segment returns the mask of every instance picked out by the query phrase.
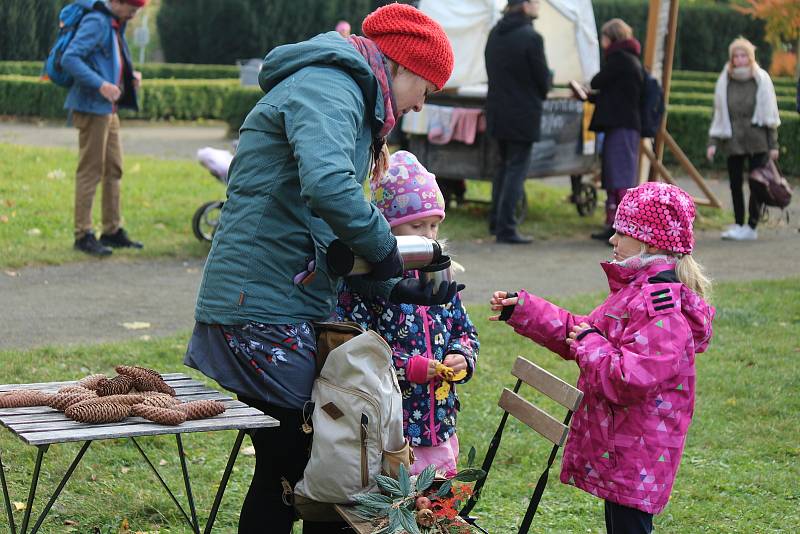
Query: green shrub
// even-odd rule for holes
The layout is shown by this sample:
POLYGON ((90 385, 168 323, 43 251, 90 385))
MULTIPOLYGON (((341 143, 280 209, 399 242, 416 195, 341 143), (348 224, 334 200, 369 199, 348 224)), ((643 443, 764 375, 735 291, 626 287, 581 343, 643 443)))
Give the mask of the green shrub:
POLYGON ((264 94, 260 88, 252 87, 237 87, 228 92, 226 95, 223 114, 221 118, 227 122, 230 133, 238 132, 245 118, 254 106, 264 94))
POLYGON ((355 32, 359 32, 362 20, 371 10, 376 2, 369 0, 245 0, 197 0, 190 2, 183 0, 164 0, 157 18, 157 26, 166 60, 173 62, 213 63, 233 63, 236 59, 263 58, 274 46, 305 40, 319 33, 332 30, 338 20, 343 19, 350 22, 355 32))
MULTIPOLYGON (((772 51, 771 47, 765 40, 764 21, 753 19, 732 9, 728 4, 709 5, 689 4, 681 4, 679 12, 678 27, 674 64, 675 69, 706 71, 720 71, 728 56, 728 47, 731 41, 742 34, 755 44, 758 49, 757 55, 759 62, 764 66, 770 66, 772 51)), ((612 18, 620 17, 633 27, 635 36, 644 44, 646 39, 648 7, 648 3, 641 0, 593 0, 593 6, 598 32, 603 23, 612 18)))
MULTIPOLYGON (((714 98, 712 93, 702 92, 670 92, 670 105, 679 105, 702 106, 712 107, 714 98)), ((784 96, 778 96, 778 104, 779 110, 790 112, 796 110, 796 101, 794 97, 784 96)))
MULTIPOLYGON (((682 93, 706 93, 713 95, 716 81, 681 80, 673 80, 671 87, 671 92, 682 93)), ((775 90, 777 97, 795 97, 796 93, 796 89, 794 86, 776 85, 775 90)))
MULTIPOLYGON (((712 72, 698 71, 674 70, 672 74, 672 79, 673 83, 677 81, 700 81, 716 83, 720 73, 722 66, 720 66, 720 69, 712 72)), ((795 89, 797 81, 796 79, 789 77, 772 77, 773 84, 777 87, 787 87, 795 89)))
MULTIPOLYGON (((696 166, 703 168, 716 168, 722 170, 726 169, 726 161, 724 156, 715 158, 714 163, 710 163, 704 158, 708 139, 708 130, 711 120, 711 106, 691 106, 669 105, 667 129, 689 158, 696 166)), ((781 150, 780 166, 783 171, 791 175, 800 176, 800 152, 796 149, 800 144, 800 116, 795 112, 785 112, 780 112, 781 124, 778 131, 781 150)), ((676 161, 667 149, 665 160, 673 165, 676 161)))
MULTIPOLYGON (((141 71, 145 79, 238 79, 239 75, 238 67, 234 65, 203 65, 172 63, 146 63, 139 65, 135 65, 136 70, 141 71)), ((43 69, 43 61, 0 61, 0 75, 9 75, 13 74, 27 76, 39 76, 43 69)))
MULTIPOLYGON (((184 120, 207 119, 218 119, 222 117, 225 97, 228 92, 238 87, 237 83, 229 80, 151 80, 143 84, 140 94, 140 110, 137 114, 130 111, 120 112, 123 117, 153 120, 174 119, 184 120)), ((67 117, 63 105, 67 90, 37 78, 14 75, 0 76, 0 115, 37 116, 45 118, 60 118, 67 117)))
MULTIPOLYGON (((263 94, 258 87, 239 87, 237 82, 229 80, 151 80, 142 87, 139 113, 124 112, 123 116, 151 120, 174 119, 188 120, 201 119, 224 119, 232 132, 238 131, 244 119, 263 94)), ((14 75, 2 75, 0 79, 0 115, 38 116, 46 118, 65 118, 66 112, 63 107, 66 90, 39 78, 14 75)), ((710 99, 707 105, 678 105, 673 101, 668 108, 668 129, 692 161, 700 167, 709 167, 704 157, 711 117, 710 99)), ((800 146, 800 117, 795 111, 781 111, 781 125, 779 129, 779 139, 781 146, 781 167, 787 174, 800 175, 800 151, 796 147, 800 146)), ((725 167, 724 157, 715 159, 714 166, 721 169, 725 167)), ((712 91, 693 97, 698 99, 707 94, 709 99, 712 91)), ((674 163, 674 159, 668 156, 666 161, 674 163)))

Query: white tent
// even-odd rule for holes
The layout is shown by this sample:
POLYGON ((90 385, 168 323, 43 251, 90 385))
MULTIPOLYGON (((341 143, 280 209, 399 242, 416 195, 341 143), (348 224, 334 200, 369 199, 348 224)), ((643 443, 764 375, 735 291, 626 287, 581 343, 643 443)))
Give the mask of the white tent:
MULTIPOLYGON (((543 36, 548 64, 555 74, 555 83, 564 84, 573 79, 588 82, 599 69, 599 46, 591 0, 540 0, 540 16, 535 23, 536 30, 543 36)), ((482 84, 487 81, 484 58, 484 49, 490 30, 499 19, 506 0, 420 0, 419 8, 442 25, 451 41, 455 54, 455 69, 446 87, 462 87, 482 84)))

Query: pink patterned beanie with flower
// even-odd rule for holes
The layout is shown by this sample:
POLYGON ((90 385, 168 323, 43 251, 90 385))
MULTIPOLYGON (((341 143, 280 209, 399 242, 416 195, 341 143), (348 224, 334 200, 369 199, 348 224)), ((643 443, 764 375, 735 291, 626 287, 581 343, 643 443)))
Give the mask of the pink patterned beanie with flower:
POLYGON ((691 254, 694 245, 693 226, 696 212, 694 202, 691 196, 677 186, 658 182, 649 182, 628 190, 618 207, 613 227, 618 232, 660 249, 676 253, 691 254))
POLYGON ((372 199, 389 223, 393 227, 418 219, 436 215, 444 219, 445 215, 445 205, 443 196, 436 181, 435 175, 427 171, 412 153, 405 151, 398 151, 390 156, 388 170, 378 184, 370 183, 372 199))

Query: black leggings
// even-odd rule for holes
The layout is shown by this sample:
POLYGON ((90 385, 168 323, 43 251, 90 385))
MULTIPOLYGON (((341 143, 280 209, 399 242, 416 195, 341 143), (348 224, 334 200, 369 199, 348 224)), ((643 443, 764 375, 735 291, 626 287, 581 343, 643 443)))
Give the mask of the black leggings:
POLYGON ((614 503, 605 500, 605 519, 607 534, 650 534, 653 528, 652 523, 653 515, 639 510, 614 503))
MULTIPOLYGON (((239 534, 260 534, 267 532, 274 534, 290 534, 295 517, 294 507, 283 503, 281 478, 285 478, 293 487, 301 477, 309 458, 309 451, 311 444, 311 435, 301 432, 302 411, 280 407, 254 399, 239 397, 241 401, 280 421, 280 427, 257 429, 250 435, 255 449, 256 463, 254 476, 242 507, 238 531, 239 534)), ((345 523, 323 523, 303 521, 303 534, 324 534, 346 532, 353 532, 345 523)))
MULTIPOLYGON (((748 171, 763 166, 766 162, 766 153, 759 153, 750 155, 733 155, 728 157, 727 164, 730 182, 735 220, 736 224, 743 225, 745 217, 744 208, 744 194, 743 190, 744 174, 744 163, 746 158, 748 161, 748 171)), ((749 215, 748 223, 751 228, 756 229, 762 209, 762 203, 758 197, 751 189, 750 193, 748 209, 749 215)))

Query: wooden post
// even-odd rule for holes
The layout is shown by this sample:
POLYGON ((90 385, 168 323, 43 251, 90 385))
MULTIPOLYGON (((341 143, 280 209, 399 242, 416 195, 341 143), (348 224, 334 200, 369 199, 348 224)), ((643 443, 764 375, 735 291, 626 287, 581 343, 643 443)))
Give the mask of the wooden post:
MULTIPOLYGON (((677 33, 677 25, 680 0, 649 0, 649 6, 647 36, 643 60, 644 66, 651 72, 660 70, 665 103, 669 102, 671 82, 677 33), (658 30, 664 27, 660 25, 663 2, 669 2, 665 32, 662 36, 658 30), (661 64, 657 64, 657 53, 659 42, 663 38, 663 56, 661 64)), ((721 204, 705 182, 702 176, 667 130, 668 111, 665 111, 663 119, 652 145, 650 139, 643 139, 640 144, 639 174, 641 183, 645 181, 655 181, 660 177, 668 183, 675 183, 675 180, 663 164, 664 150, 665 146, 672 152, 683 169, 702 191, 706 195, 705 199, 694 198, 697 204, 721 208, 721 204)))

